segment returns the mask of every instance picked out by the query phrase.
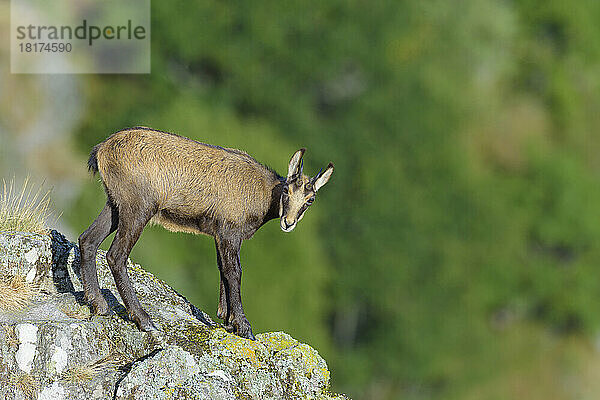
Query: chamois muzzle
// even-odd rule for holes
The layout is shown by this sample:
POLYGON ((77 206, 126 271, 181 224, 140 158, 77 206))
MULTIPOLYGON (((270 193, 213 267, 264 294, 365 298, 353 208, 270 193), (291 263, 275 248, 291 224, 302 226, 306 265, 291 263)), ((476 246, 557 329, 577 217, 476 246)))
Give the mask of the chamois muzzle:
POLYGON ((297 224, 297 220, 290 224, 289 225, 285 217, 282 217, 281 219, 280 226, 283 232, 290 232, 294 229, 297 224))

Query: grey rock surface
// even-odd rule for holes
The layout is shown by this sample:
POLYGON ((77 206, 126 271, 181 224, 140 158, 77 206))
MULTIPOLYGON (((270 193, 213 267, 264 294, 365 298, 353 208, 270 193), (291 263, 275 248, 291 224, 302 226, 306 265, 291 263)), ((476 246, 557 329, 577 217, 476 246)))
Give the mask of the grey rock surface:
MULTIPOLYGON (((0 279, 6 283, 16 276, 29 287, 31 294, 25 307, 0 309, 0 398, 9 400, 36 399, 345 399, 329 392, 330 373, 325 362, 314 349, 281 332, 258 334, 256 342, 241 338, 227 332, 173 289, 135 264, 128 262, 128 271, 141 303, 161 332, 147 333, 139 331, 128 318, 107 265, 104 251, 99 251, 97 258, 100 286, 114 314, 109 316, 93 316, 84 301, 79 274, 79 255, 77 247, 55 230, 46 235, 12 232, 0 232, 0 279)), ((12 296, 19 289, 3 284, 0 288, 0 296, 12 296)))

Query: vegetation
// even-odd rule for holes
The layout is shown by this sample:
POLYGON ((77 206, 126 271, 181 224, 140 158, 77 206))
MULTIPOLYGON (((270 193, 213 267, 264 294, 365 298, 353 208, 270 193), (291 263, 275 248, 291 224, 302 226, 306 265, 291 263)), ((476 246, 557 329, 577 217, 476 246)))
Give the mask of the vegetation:
POLYGON ((53 218, 53 213, 50 207, 50 191, 42 192, 44 186, 40 185, 36 188, 29 184, 29 177, 23 183, 20 191, 17 187, 14 179, 7 183, 3 178, 2 183, 2 192, 0 192, 0 231, 23 231, 37 233, 42 233, 46 232, 48 219, 53 218))
POLYGON ((62 380, 75 384, 80 384, 86 381, 89 381, 93 379, 102 372, 107 369, 116 369, 125 361, 122 355, 116 352, 111 352, 110 354, 99 359, 91 363, 76 366, 64 371, 61 375, 62 380))
POLYGON ((39 286, 26 281, 24 277, 17 275, 10 277, 0 275, 0 310, 18 311, 24 309, 30 304, 33 298, 39 291, 39 286))

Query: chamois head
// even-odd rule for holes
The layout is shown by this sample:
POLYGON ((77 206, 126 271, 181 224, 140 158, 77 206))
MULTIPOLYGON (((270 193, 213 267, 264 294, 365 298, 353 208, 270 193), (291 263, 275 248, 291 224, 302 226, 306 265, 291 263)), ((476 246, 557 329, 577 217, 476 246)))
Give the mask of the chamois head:
POLYGON ((294 153, 289 163, 287 177, 283 187, 280 202, 279 212, 280 218, 280 227, 285 232, 289 232, 293 230, 298 222, 302 219, 305 212, 309 206, 313 203, 317 191, 326 184, 333 172, 334 168, 333 164, 329 163, 325 170, 321 170, 315 177, 311 178, 302 174, 303 166, 302 156, 307 149, 303 148, 294 153))

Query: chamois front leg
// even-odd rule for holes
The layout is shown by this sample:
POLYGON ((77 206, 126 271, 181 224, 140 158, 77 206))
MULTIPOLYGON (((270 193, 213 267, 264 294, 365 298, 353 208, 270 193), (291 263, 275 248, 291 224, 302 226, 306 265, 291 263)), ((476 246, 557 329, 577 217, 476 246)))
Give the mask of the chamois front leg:
POLYGON ((220 259, 219 267, 221 271, 226 299, 226 315, 225 322, 234 333, 241 337, 255 340, 250 324, 244 313, 241 298, 241 276, 242 270, 239 256, 241 244, 241 239, 233 238, 216 237, 216 241, 218 249, 218 256, 220 259))

